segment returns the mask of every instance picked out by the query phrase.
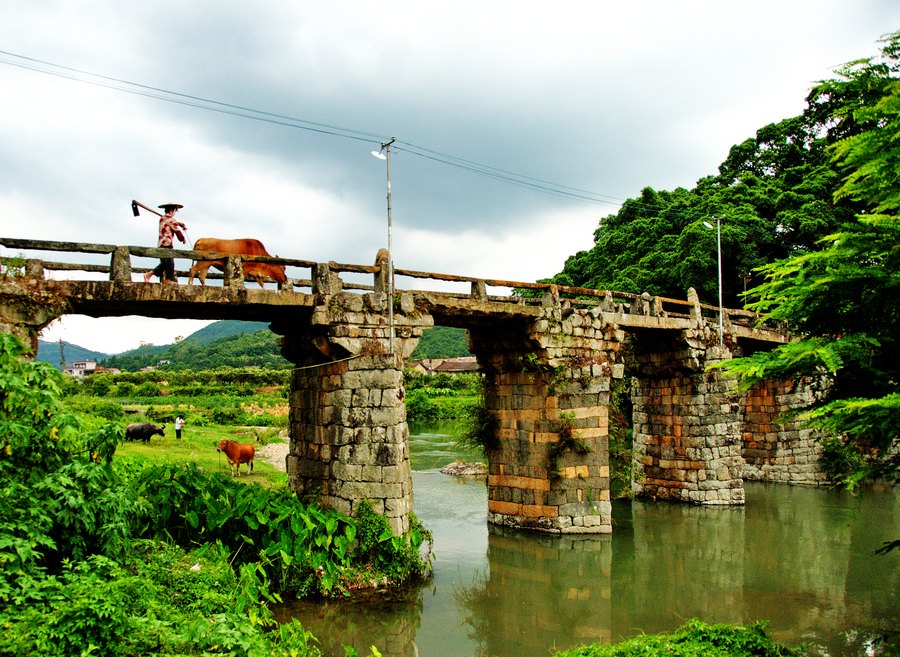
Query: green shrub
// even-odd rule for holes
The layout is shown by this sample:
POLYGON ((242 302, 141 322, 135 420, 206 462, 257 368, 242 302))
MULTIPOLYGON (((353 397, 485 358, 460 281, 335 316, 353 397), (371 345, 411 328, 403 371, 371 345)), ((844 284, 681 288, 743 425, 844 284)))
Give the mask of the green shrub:
POLYGON ((291 492, 246 485, 220 473, 205 473, 194 464, 149 466, 136 472, 130 482, 131 495, 143 503, 135 517, 135 531, 140 537, 171 540, 182 546, 189 546, 198 542, 219 542, 232 552, 234 564, 260 562, 275 589, 298 596, 314 593, 331 594, 344 571, 351 566, 350 551, 356 532, 355 524, 340 514, 305 505, 291 492))
POLYGON ((709 625, 698 620, 691 620, 672 634, 644 635, 612 645, 595 644, 557 653, 555 657, 628 657, 640 655, 646 657, 799 657, 805 653, 782 646, 769 638, 765 631, 765 623, 759 623, 747 626, 736 626, 724 624, 709 625))
POLYGON ((124 412, 120 404, 114 401, 79 394, 67 397, 64 405, 67 410, 71 412, 82 413, 88 415, 92 415, 112 421, 120 420, 124 416, 124 412))
POLYGON ((140 397, 156 397, 160 396, 160 388, 157 383, 150 381, 145 381, 136 387, 134 391, 134 395, 140 397))
POLYGON ((406 398, 406 409, 408 421, 433 421, 439 418, 439 413, 438 405, 421 389, 416 389, 407 393, 406 398))
POLYGON ((87 392, 96 397, 104 397, 108 396, 113 387, 113 385, 110 377, 106 375, 92 375, 83 382, 83 386, 87 392))
POLYGON ((428 543, 430 556, 431 542, 431 535, 419 522, 414 513, 410 515, 410 532, 405 536, 395 536, 386 518, 375 512, 368 501, 363 501, 358 507, 356 518, 358 547, 356 557, 362 563, 388 575, 391 580, 400 583, 412 578, 424 577, 430 569, 430 560, 420 555, 420 548, 426 539, 428 543))
POLYGON ((477 450, 487 458, 490 451, 498 449, 500 445, 498 433, 499 425, 497 418, 486 407, 482 398, 471 405, 467 412, 469 427, 457 442, 460 447, 477 450))
POLYGON ((244 423, 244 414, 240 407, 234 406, 222 406, 211 409, 210 418, 214 424, 232 425, 244 423))
POLYGON ((173 423, 175 416, 175 411, 169 408, 157 408, 152 406, 148 406, 144 414, 146 416, 147 420, 156 423, 173 423))
POLYGON ((850 476, 865 467, 865 461, 855 442, 846 442, 835 436, 830 436, 822 440, 822 451, 819 458, 819 464, 831 483, 838 484, 845 483, 850 476))
POLYGON ((319 657, 314 638, 295 621, 280 626, 264 602, 278 600, 266 593, 267 582, 255 566, 243 566, 237 575, 229 563, 230 554, 220 546, 210 545, 188 552, 174 545, 151 541, 140 541, 129 558, 119 563, 98 556, 68 564, 59 575, 29 582, 23 604, 0 607, 0 656, 38 655, 61 656, 106 655, 118 657, 152 654, 319 657))
POLYGON ((93 414, 111 421, 118 420, 124 417, 124 412, 120 404, 114 401, 96 400, 90 408, 90 412, 93 414))

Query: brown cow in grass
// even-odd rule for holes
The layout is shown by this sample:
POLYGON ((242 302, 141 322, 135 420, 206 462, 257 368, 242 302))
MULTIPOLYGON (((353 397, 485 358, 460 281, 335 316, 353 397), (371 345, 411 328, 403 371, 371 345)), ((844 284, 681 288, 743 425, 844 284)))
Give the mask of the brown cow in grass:
MULTIPOLYGON (((200 238, 194 244, 194 250, 240 255, 261 256, 271 257, 259 240, 250 238, 234 239, 200 238)), ((278 283, 286 283, 285 265, 247 261, 242 261, 243 275, 245 279, 253 279, 263 287, 266 280, 272 280, 278 283)), ((189 284, 192 284, 195 273, 203 286, 210 266, 225 271, 225 259, 200 260, 195 262, 189 271, 189 284)))
POLYGON ((242 444, 231 440, 225 439, 220 442, 217 451, 225 453, 229 464, 232 476, 235 476, 235 466, 237 471, 237 476, 240 476, 240 465, 244 463, 248 463, 248 474, 253 471, 253 462, 255 455, 255 448, 253 444, 242 444))

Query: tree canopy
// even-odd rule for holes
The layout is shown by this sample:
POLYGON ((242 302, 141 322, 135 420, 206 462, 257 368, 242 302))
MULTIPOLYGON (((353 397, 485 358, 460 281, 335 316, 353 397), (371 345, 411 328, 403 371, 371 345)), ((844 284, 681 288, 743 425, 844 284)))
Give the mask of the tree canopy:
POLYGON ((688 286, 696 288, 702 299, 714 300, 718 283, 716 236, 703 223, 721 217, 724 304, 735 308, 745 301, 766 320, 785 322, 800 339, 773 351, 725 363, 747 385, 763 379, 826 376, 829 392, 805 415, 812 424, 867 455, 880 456, 847 475, 849 485, 867 474, 898 475, 898 456, 891 457, 900 424, 900 222, 900 32, 884 36, 877 56, 852 61, 836 70, 834 78, 820 82, 809 92, 803 114, 762 127, 754 137, 732 147, 717 175, 701 179, 692 190, 656 191, 648 187, 598 224, 593 248, 573 254, 551 283, 683 297, 688 286))
POLYGON ((846 481, 851 485, 866 475, 889 476, 896 482, 900 468, 900 457, 894 448, 900 425, 900 211, 900 78, 900 32, 884 37, 880 56, 851 62, 837 71, 837 78, 820 83, 810 96, 822 111, 821 117, 841 138, 827 146, 833 164, 844 174, 834 193, 835 203, 849 202, 859 209, 855 221, 819 238, 818 248, 760 267, 766 281, 751 291, 751 309, 760 312, 763 318, 787 322, 801 339, 770 352, 728 362, 726 366, 747 385, 762 379, 824 374, 830 381, 827 395, 805 414, 811 424, 853 443, 871 458, 866 466, 849 473, 846 481))
POLYGON ((694 286, 702 300, 714 301, 718 288, 716 232, 703 224, 721 216, 724 305, 740 308, 742 292, 763 280, 758 268, 775 260, 822 249, 820 238, 852 225, 863 206, 854 195, 835 195, 842 184, 842 171, 828 149, 838 140, 862 133, 873 120, 846 110, 848 102, 869 108, 878 99, 877 75, 867 84, 861 80, 847 87, 823 83, 810 92, 803 114, 762 127, 754 137, 732 147, 717 175, 702 178, 692 190, 657 191, 647 186, 638 197, 627 200, 617 213, 601 219, 594 235, 594 247, 569 256, 562 271, 548 282, 592 288, 644 292, 685 299, 686 289, 694 286))

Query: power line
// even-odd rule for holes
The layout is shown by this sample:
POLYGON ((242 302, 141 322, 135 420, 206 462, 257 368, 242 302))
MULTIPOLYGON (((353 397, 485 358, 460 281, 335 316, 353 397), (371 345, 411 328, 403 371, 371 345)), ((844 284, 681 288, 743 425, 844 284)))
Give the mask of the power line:
MULTIPOLYGON (((46 61, 7 51, 0 50, 0 54, 13 61, 0 59, 0 63, 44 74, 136 95, 233 116, 324 134, 369 142, 383 142, 386 138, 381 135, 215 100, 91 72, 46 61)), ((400 142, 406 146, 397 148, 412 155, 512 184, 580 200, 610 205, 618 205, 625 200, 528 176, 444 153, 407 142, 400 142)))
POLYGON ((173 91, 89 72, 0 50, 0 54, 20 59, 22 61, 5 61, 0 58, 0 63, 79 82, 173 103, 264 122, 336 136, 364 141, 370 143, 383 138, 376 135, 288 116, 173 91))
MULTIPOLYGON (((385 141, 386 137, 382 135, 253 108, 121 79, 38 59, 0 49, 0 55, 13 60, 0 58, 0 63, 19 68, 95 86, 167 102, 246 119, 332 136, 378 144, 385 141)), ((533 177, 438 151, 409 142, 397 140, 396 150, 503 182, 550 194, 600 205, 621 206, 626 199, 591 191, 533 177)), ((662 210, 631 198, 632 204, 652 212, 662 210)))

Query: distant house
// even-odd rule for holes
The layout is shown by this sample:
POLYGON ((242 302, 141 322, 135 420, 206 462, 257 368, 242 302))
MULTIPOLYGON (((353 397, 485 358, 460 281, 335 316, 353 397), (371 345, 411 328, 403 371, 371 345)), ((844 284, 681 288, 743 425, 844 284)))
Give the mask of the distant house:
POLYGON ((72 376, 78 377, 80 378, 94 373, 97 368, 97 362, 93 360, 84 360, 80 361, 74 361, 71 365, 64 368, 63 372, 72 376))
POLYGON ((480 370, 476 357, 459 357, 461 358, 445 359, 433 367, 432 373, 442 373, 453 374, 475 372, 481 371, 480 370))
POLYGON ((439 359, 423 359, 420 361, 407 361, 405 368, 415 371, 422 374, 431 375, 438 373, 454 374, 468 372, 476 372, 480 371, 476 357, 458 357, 460 358, 439 359))
POLYGON ((404 369, 411 370, 418 373, 423 374, 427 374, 429 371, 427 367, 425 366, 424 361, 410 360, 405 363, 404 369))

